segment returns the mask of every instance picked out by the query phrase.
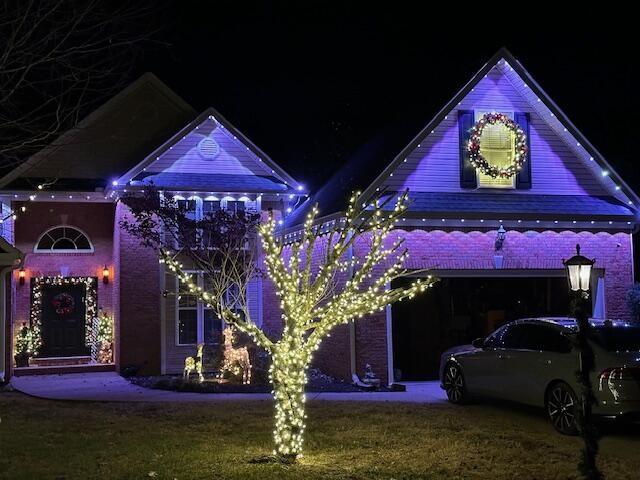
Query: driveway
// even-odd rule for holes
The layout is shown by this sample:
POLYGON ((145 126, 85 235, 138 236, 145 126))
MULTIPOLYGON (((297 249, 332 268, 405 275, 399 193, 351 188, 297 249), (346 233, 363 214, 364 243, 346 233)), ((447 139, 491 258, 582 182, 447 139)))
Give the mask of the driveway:
MULTIPOLYGON (((80 401, 147 402, 208 402, 231 401, 271 401, 271 394, 241 393, 223 394, 180 392, 150 389, 134 385, 114 372, 96 372, 58 375, 46 375, 14 377, 10 384, 17 390, 31 396, 48 399, 80 401)), ((446 402, 446 398, 437 381, 430 382, 406 382, 407 392, 360 392, 338 393, 311 393, 306 396, 310 400, 339 401, 430 403, 446 402)))

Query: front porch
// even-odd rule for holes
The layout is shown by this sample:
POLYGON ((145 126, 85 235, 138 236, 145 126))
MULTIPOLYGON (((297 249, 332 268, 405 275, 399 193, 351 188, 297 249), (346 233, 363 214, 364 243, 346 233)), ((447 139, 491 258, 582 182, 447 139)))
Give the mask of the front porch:
POLYGON ((38 357, 30 359, 28 366, 20 367, 14 367, 13 372, 13 376, 55 375, 65 374, 82 373, 107 372, 115 371, 116 366, 114 362, 98 363, 90 356, 73 356, 71 357, 38 357))

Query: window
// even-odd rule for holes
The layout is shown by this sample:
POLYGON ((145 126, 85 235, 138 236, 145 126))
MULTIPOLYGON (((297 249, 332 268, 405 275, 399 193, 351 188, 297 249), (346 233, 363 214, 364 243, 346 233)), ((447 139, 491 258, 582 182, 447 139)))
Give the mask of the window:
POLYGON ((540 324, 522 324, 520 333, 519 346, 518 348, 526 350, 544 351, 562 353, 568 353, 571 349, 571 345, 569 339, 563 336, 560 331, 553 327, 540 324))
POLYGON ((220 200, 204 200, 203 203, 203 216, 205 216, 209 214, 212 214, 221 209, 221 204, 220 200))
MULTIPOLYGON (((515 135, 500 125, 486 125, 482 131, 480 152, 485 159, 491 164, 502 167, 506 167, 512 163, 515 153, 515 135)), ((505 178, 493 178, 478 171, 478 186, 481 188, 515 188, 515 177, 505 178)), ((477 111, 475 114, 476 123, 486 112, 477 111)), ((501 112, 512 118, 513 118, 513 112, 501 112)))
POLYGON ((596 343, 611 352, 616 351, 631 351, 635 352, 640 351, 640 327, 636 326, 612 326, 603 325, 595 328, 596 336, 596 343))
POLYGON ((226 203, 226 209, 231 212, 244 212, 245 208, 245 202, 243 201, 236 201, 228 200, 226 203))
POLYGON ((519 323, 504 326, 493 334, 485 343, 488 347, 521 350, 546 351, 561 353, 568 353, 571 349, 571 345, 569 339, 563 336, 560 331, 550 326, 543 325, 532 323, 519 323))
MULTIPOLYGON (((176 320, 177 340, 177 345, 193 345, 198 343, 213 344, 218 344, 222 342, 222 320, 216 316, 214 310, 208 307, 205 303, 198 300, 196 296, 189 294, 189 292, 183 288, 177 298, 176 306, 177 310, 176 320)), ((194 281, 198 286, 210 291, 211 289, 207 281, 207 276, 200 272, 192 272, 191 274, 194 281)), ((183 287, 176 278, 178 290, 183 287)))
POLYGON ((493 348, 513 348, 517 341, 518 333, 518 325, 509 324, 502 327, 492 334, 485 342, 485 346, 493 348))
POLYGON ((194 344, 198 343, 198 301, 196 296, 192 295, 186 291, 181 291, 177 298, 177 336, 178 344, 185 345, 194 344))
POLYGON ((94 250, 89 238, 77 228, 66 226, 59 226, 48 230, 40 237, 33 252, 42 253, 87 252, 93 252, 94 250))
POLYGON ((196 220, 197 214, 197 204, 195 199, 178 199, 177 204, 180 209, 185 211, 185 215, 192 220, 196 220))

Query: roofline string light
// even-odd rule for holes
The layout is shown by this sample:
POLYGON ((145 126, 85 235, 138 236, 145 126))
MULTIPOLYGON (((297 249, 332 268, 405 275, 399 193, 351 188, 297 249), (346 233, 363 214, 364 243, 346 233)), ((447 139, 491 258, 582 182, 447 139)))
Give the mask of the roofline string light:
MULTIPOLYGON (((610 178, 616 192, 622 191, 622 193, 629 199, 626 204, 633 206, 634 204, 628 191, 621 186, 615 179, 611 177, 608 169, 604 167, 598 162, 598 164, 601 168, 601 176, 610 178)), ((537 103, 542 103, 550 112, 550 117, 554 118, 563 128, 563 133, 569 133, 573 136, 575 135, 568 130, 557 117, 549 106, 538 97, 537 98, 537 103)), ((581 144, 582 143, 576 140, 576 148, 582 148, 589 156, 589 161, 593 162, 594 160, 595 153, 589 151, 589 149, 581 144)), ((512 71, 514 70, 505 59, 499 60, 494 68, 502 63, 512 71)), ((391 167, 397 162, 393 162, 386 171, 392 170, 387 174, 388 178, 392 178, 394 173, 391 167)), ((421 142, 425 140, 428 135, 435 133, 435 130, 440 124, 434 126, 433 129, 422 138, 421 142)), ((525 82, 523 82, 524 89, 529 88, 529 85, 525 82)), ((444 120, 448 120, 448 115, 444 115, 444 120)), ((417 143, 417 148, 421 148, 421 143, 417 143)), ((457 102, 457 106, 461 106, 461 101, 457 102)), ((380 192, 380 189, 376 187, 376 192, 380 192)), ((404 158, 403 163, 406 163, 407 158, 404 158)), ((475 89, 471 88, 472 93, 475 89)), ((487 74, 483 76, 486 78, 487 74)))

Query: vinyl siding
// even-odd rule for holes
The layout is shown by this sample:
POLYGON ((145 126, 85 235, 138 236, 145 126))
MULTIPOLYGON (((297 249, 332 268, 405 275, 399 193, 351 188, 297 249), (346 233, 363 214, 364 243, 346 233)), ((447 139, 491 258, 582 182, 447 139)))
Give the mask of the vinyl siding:
MULTIPOLYGON (((195 355, 196 351, 196 345, 177 345, 176 330, 176 318, 177 312, 175 295, 170 294, 164 299, 165 315, 165 362, 166 374, 173 374, 182 373, 184 366, 184 358, 195 355)), ((253 321, 259 325, 263 324, 262 323, 261 287, 262 280, 258 278, 251 281, 248 287, 247 296, 250 314, 253 321)), ((166 278, 166 288, 171 293, 175 293, 175 287, 176 285, 175 276, 167 273, 166 278)), ((213 346, 205 350, 205 356, 213 354, 215 348, 221 348, 218 346, 213 346)))
POLYGON ((518 91, 501 67, 496 66, 476 86, 420 144, 396 169, 382 184, 389 189, 398 191, 408 188, 412 191, 454 192, 471 191, 460 187, 459 140, 457 110, 520 112, 527 112, 531 115, 530 128, 532 189, 526 190, 502 190, 505 195, 548 194, 603 195, 607 192, 595 174, 584 163, 566 141, 559 136, 541 116, 541 110, 533 107, 531 102, 518 91))
POLYGON ((169 149, 159 156, 157 160, 146 167, 146 171, 156 173, 161 172, 207 174, 271 175, 272 173, 243 143, 214 121, 208 118, 169 149), (202 158, 198 150, 198 143, 208 136, 214 139, 219 147, 219 154, 213 159, 202 158))

